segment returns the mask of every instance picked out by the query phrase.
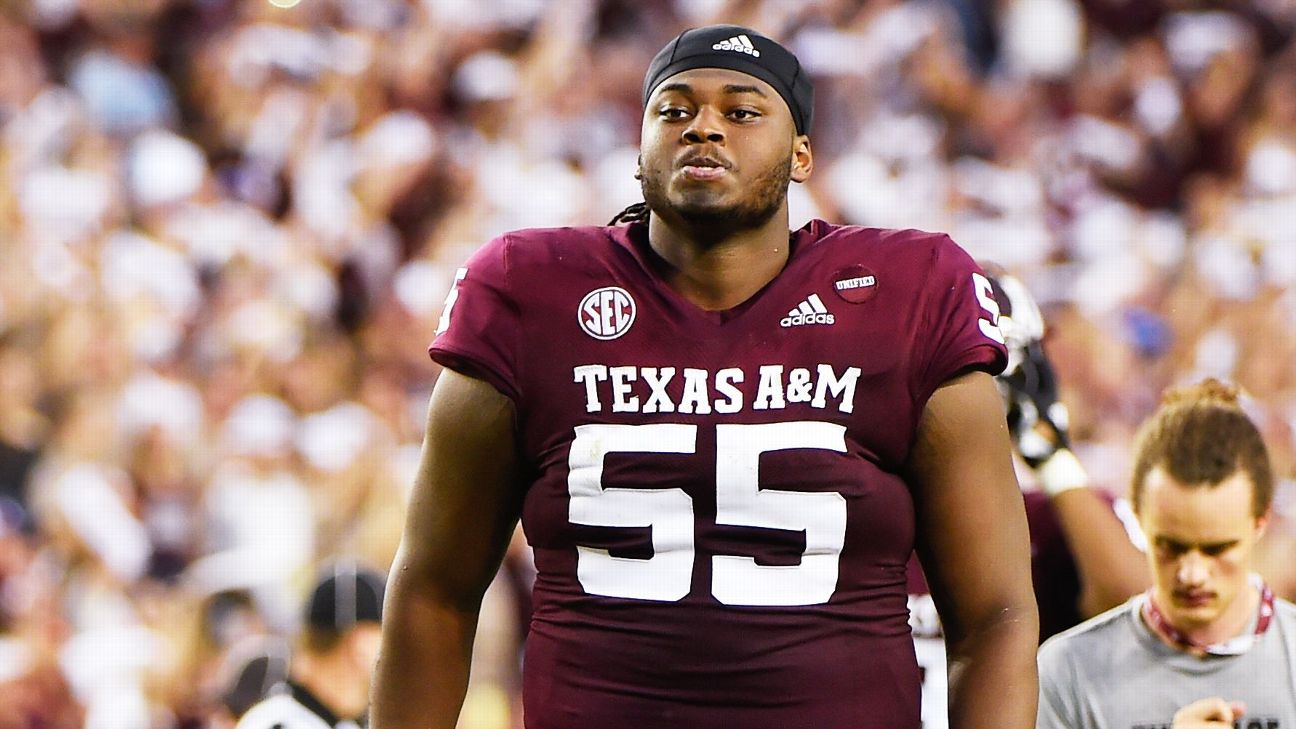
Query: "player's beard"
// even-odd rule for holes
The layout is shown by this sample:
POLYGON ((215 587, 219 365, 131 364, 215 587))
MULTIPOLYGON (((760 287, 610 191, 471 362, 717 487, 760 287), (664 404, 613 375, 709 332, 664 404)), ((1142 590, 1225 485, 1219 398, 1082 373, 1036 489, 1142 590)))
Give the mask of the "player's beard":
POLYGON ((791 151, 784 160, 771 166, 751 181, 747 187, 752 192, 737 204, 718 201, 708 190, 686 191, 677 204, 671 201, 666 190, 666 182, 658 176, 644 175, 641 181, 642 194, 649 209, 663 217, 680 219, 684 224, 695 230, 722 233, 758 228, 768 222, 784 205, 790 181, 792 156, 791 151))

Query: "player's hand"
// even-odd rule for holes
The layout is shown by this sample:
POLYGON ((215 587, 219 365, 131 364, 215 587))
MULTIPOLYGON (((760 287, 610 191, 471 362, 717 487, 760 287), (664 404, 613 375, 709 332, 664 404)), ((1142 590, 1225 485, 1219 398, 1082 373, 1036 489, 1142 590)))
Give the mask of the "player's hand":
POLYGON ((1174 715, 1172 729, 1231 729, 1234 725, 1234 721, 1245 713, 1246 707, 1242 701, 1227 701, 1217 696, 1197 701, 1182 708, 1174 715))
POLYGON ((1045 327, 1041 311, 1028 290, 1018 279, 992 267, 991 282, 1000 310, 999 324, 1009 354, 1008 365, 997 381, 1005 403, 1007 420, 1015 449, 1032 469, 1042 490, 1052 498, 1070 489, 1088 486, 1089 480, 1084 468, 1069 448, 1069 421, 1067 409, 1059 399, 1059 385, 1054 368, 1043 347, 1045 327))
POLYGON ((1028 465, 1036 469, 1058 451, 1069 446, 1068 419, 1065 406, 1059 401, 1059 387, 1054 368, 1041 344, 1046 330, 1043 316, 1034 298, 1022 282, 995 266, 988 265, 987 270, 999 311, 998 323, 1008 352, 1008 364, 997 381, 1005 402, 1007 417, 1014 445, 1028 465))
POLYGON ((1045 352, 1041 341, 1035 339, 1021 347, 1018 365, 998 378, 1005 396, 1008 422, 1014 445, 1028 465, 1036 470, 1058 451, 1069 447, 1069 419, 1066 407, 1058 398, 1058 383, 1054 369, 1045 352))

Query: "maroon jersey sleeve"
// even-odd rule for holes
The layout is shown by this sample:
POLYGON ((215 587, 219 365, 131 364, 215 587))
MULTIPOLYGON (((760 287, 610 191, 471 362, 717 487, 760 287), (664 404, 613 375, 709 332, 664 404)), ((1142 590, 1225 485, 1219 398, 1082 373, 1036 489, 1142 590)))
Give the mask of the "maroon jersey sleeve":
POLYGON ((506 234, 489 242, 476 252, 457 273, 454 285, 446 300, 436 334, 429 350, 432 359, 448 368, 484 379, 502 393, 516 401, 520 394, 518 364, 518 344, 521 328, 520 311, 510 285, 510 237, 506 234))
POLYGON ((979 369, 997 376, 1007 363, 1007 352, 997 325, 999 312, 989 281, 970 256, 947 236, 936 236, 933 247, 925 294, 924 314, 921 320, 925 332, 918 339, 920 367, 915 368, 914 390, 919 404, 923 405, 937 387, 962 370, 979 369))

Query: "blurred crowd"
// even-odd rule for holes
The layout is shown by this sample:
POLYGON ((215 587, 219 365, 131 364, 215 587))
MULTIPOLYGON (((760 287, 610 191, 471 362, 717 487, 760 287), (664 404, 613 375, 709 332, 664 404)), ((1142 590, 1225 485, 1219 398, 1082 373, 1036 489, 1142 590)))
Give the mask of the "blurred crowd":
MULTIPOLYGON (((1296 516, 1296 0, 7 0, 0 0, 0 729, 227 727, 233 718, 223 698, 243 658, 297 629, 299 606, 318 564, 344 554, 385 570, 393 557, 418 456, 427 397, 438 371, 425 354, 456 267, 482 242, 509 228, 603 223, 639 197, 635 168, 642 76, 651 55, 681 28, 715 21, 749 25, 789 44, 816 81, 815 176, 792 194, 793 225, 812 219, 946 231, 982 261, 995 261, 1023 280, 1043 305, 1079 456, 1102 487, 1124 489, 1131 435, 1165 386, 1208 375, 1239 381, 1268 440, 1280 479, 1278 540, 1296 516)), ((510 725, 524 550, 511 555, 521 576, 490 593, 466 723, 485 728, 510 725)))

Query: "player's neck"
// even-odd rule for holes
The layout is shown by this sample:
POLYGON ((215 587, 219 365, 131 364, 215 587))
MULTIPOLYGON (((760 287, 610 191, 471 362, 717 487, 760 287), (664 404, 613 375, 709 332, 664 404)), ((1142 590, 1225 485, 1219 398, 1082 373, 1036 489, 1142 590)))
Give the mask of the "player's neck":
POLYGON ((664 220, 654 213, 650 219, 648 235, 650 246, 660 260, 662 275, 670 286, 701 309, 718 311, 732 308, 744 302, 776 277, 786 264, 791 253, 786 205, 761 227, 734 231, 698 230, 664 220))

